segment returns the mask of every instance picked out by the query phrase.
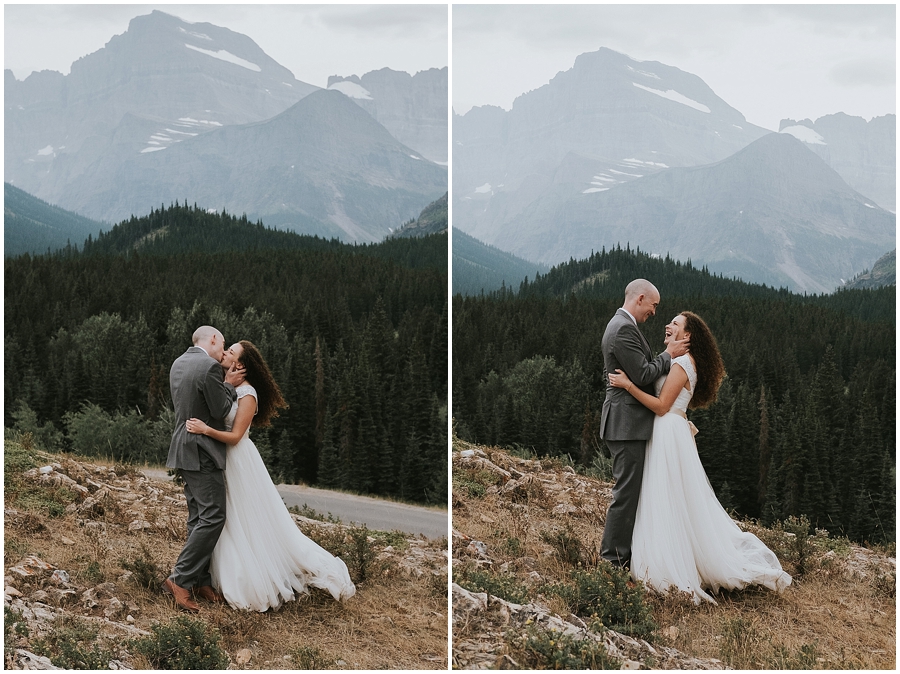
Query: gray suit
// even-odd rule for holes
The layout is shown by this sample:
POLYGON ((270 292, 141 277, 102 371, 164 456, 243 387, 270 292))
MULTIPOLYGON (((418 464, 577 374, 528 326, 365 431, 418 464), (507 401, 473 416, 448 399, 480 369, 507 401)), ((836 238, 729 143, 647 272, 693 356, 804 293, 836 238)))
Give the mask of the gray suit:
MULTIPOLYGON (((606 395, 602 410, 600 433, 613 458, 613 474, 616 481, 613 491, 613 501, 608 509, 600 556, 616 565, 625 566, 630 565, 632 536, 642 480, 646 442, 651 437, 655 414, 640 403, 624 389, 607 385, 606 395)), ((671 365, 671 357, 666 351, 654 358, 649 345, 641 332, 626 312, 620 308, 608 324, 603 336, 601 346, 604 359, 603 381, 607 382, 607 373, 619 369, 625 372, 633 383, 646 392, 655 395, 653 385, 657 378, 668 372, 671 365)))
POLYGON ((228 414, 236 397, 234 386, 225 382, 222 367, 201 348, 191 347, 173 363, 170 372, 170 384, 176 420, 166 465, 170 468, 180 469, 185 485, 184 490, 188 506, 188 538, 170 577, 175 584, 183 588, 211 586, 209 566, 211 556, 225 523, 225 485, 223 471, 226 465, 225 444, 207 436, 188 433, 185 424, 190 417, 199 418, 213 428, 224 431, 224 419, 228 414))

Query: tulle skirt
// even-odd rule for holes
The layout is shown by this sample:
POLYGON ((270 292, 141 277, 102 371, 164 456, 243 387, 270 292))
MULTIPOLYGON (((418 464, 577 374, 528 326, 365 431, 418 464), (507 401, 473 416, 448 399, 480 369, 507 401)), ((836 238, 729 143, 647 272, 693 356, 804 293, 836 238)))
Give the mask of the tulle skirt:
POLYGON ((631 567, 633 577, 663 594, 672 587, 693 594, 695 604, 702 599, 716 603, 706 590, 739 589, 756 583, 781 593, 791 582, 791 577, 784 572, 776 556, 753 534, 741 531, 717 500, 698 456, 694 439, 686 420, 674 412, 655 419, 652 437, 647 443, 643 478, 633 537, 631 567))
POLYGON ((226 523, 212 556, 210 571, 213 580, 231 607, 261 611, 276 607, 295 598, 296 593, 306 593, 309 586, 325 589, 338 601, 353 596, 355 589, 345 563, 322 548, 303 534, 292 519, 275 487, 253 442, 245 435, 236 445, 227 447, 226 484, 226 523))

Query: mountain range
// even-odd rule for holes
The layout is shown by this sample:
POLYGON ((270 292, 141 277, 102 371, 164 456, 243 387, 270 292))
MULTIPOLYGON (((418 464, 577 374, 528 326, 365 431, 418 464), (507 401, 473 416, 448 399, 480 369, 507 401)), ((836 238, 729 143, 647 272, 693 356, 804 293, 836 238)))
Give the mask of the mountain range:
POLYGON ((446 165, 448 161, 447 142, 448 131, 447 110, 448 68, 434 68, 411 75, 386 68, 364 74, 361 78, 354 75, 349 77, 331 76, 328 81, 328 88, 339 90, 368 112, 396 138, 405 145, 414 148, 426 158, 437 163, 446 165))
MULTIPOLYGON (((113 37, 104 48, 73 63, 70 75, 43 71, 18 82, 9 70, 5 74, 6 151, 5 180, 39 198, 91 218, 115 222, 175 200, 189 199, 210 208, 241 212, 283 228, 358 241, 379 241, 392 226, 416 216, 423 207, 447 191, 446 170, 402 143, 344 93, 323 90, 298 80, 244 35, 206 23, 188 23, 160 11, 133 19, 125 33, 113 37)), ((442 96, 445 110, 447 94, 433 89, 419 97, 442 96)), ((387 108, 393 91, 383 94, 387 108)))
MULTIPOLYGON (((779 135, 747 123, 742 114, 720 99, 700 78, 664 64, 640 61, 607 49, 579 56, 570 70, 557 74, 547 85, 518 97, 509 112, 488 105, 454 117, 453 164, 454 226, 491 245, 526 259, 551 264, 622 243, 706 265, 718 273, 738 275, 748 281, 784 285, 798 291, 829 292, 871 264, 871 260, 894 247, 894 216, 871 195, 883 193, 866 176, 893 175, 893 163, 880 158, 856 163, 859 189, 850 186, 840 170, 853 164, 851 151, 865 135, 853 124, 833 124, 828 133, 835 141, 827 156, 818 157, 787 128, 779 135)), ((876 144, 893 137, 894 115, 867 125, 876 144)))

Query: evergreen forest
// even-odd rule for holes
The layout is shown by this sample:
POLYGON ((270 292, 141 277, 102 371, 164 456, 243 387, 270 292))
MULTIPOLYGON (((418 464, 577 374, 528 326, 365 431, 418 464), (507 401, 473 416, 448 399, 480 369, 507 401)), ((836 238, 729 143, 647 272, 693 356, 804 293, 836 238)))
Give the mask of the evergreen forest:
POLYGON ((165 463, 173 421, 168 380, 169 365, 190 346, 193 329, 207 323, 221 329, 227 344, 246 338, 260 347, 289 405, 268 429, 251 429, 251 435, 274 479, 394 497, 412 502, 447 504, 446 446, 448 318, 446 234, 358 245, 277 231, 235 216, 177 204, 125 221, 78 248, 71 246, 53 253, 7 258, 5 268, 5 426, 34 433, 48 447, 127 462, 165 463))
POLYGON ((895 540, 896 441, 895 434, 895 287, 838 291, 829 295, 802 295, 714 275, 689 264, 618 247, 563 264, 514 290, 504 289, 481 296, 453 296, 453 412, 456 434, 472 442, 516 448, 542 456, 566 455, 588 466, 600 466, 598 429, 605 392, 601 339, 607 323, 623 301, 625 285, 634 278, 648 278, 662 293, 658 313, 641 326, 652 347, 663 351, 664 326, 680 311, 692 310, 704 318, 717 338, 728 374, 714 406, 688 413, 700 431, 696 438, 698 453, 718 498, 727 509, 766 524, 805 514, 815 527, 858 541, 888 543, 895 540))

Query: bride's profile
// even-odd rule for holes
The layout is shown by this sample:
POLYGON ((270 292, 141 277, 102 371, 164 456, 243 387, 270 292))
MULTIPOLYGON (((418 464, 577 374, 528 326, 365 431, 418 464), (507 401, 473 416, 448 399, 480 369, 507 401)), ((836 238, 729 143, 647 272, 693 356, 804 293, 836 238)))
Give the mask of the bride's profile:
POLYGON ((666 343, 673 339, 690 339, 690 353, 673 359, 670 372, 656 380, 656 397, 640 390, 619 370, 608 375, 611 386, 624 388, 642 404, 656 413, 651 437, 647 444, 642 484, 632 540, 631 572, 634 578, 662 593, 673 587, 692 594, 695 603, 705 600, 716 603, 708 590, 714 593, 721 588, 732 590, 756 584, 781 592, 791 583, 791 577, 784 572, 776 556, 752 533, 742 531, 719 503, 699 459, 694 438, 696 430, 687 419, 686 410, 707 407, 715 400, 726 371, 715 339, 706 323, 694 313, 685 310, 666 325, 666 343))
POLYGON ((250 341, 242 340, 227 349, 222 361, 223 368, 236 363, 245 368, 245 384, 236 387, 237 399, 225 421, 226 431, 214 430, 198 419, 187 420, 188 432, 207 435, 226 444, 226 516, 225 525, 212 556, 210 571, 213 582, 230 606, 237 608, 264 611, 291 600, 311 586, 326 590, 339 601, 356 594, 345 563, 316 544, 299 530, 285 507, 249 434, 249 427, 267 427, 281 408, 287 407, 277 383, 258 349, 250 341))

